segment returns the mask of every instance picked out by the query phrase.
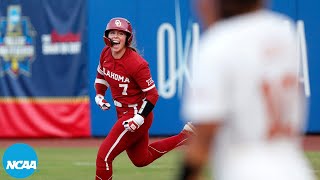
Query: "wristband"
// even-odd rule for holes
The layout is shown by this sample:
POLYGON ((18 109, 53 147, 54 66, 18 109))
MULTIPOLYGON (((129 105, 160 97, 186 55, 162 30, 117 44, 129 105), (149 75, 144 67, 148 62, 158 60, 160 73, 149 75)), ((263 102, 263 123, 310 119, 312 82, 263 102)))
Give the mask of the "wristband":
POLYGON ((144 100, 142 105, 138 112, 138 114, 139 114, 144 117, 147 117, 152 110, 153 110, 154 106, 150 101, 146 100, 144 100))

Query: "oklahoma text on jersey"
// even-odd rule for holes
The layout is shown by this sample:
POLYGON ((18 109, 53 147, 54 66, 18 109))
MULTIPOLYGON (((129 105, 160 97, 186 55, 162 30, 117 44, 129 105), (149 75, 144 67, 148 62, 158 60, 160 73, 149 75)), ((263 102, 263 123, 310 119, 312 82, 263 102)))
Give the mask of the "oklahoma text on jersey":
POLYGON ((108 76, 108 77, 117 81, 121 81, 123 83, 130 83, 130 81, 128 77, 126 77, 122 76, 110 71, 111 70, 107 70, 107 72, 105 68, 103 68, 103 71, 104 75, 108 76))

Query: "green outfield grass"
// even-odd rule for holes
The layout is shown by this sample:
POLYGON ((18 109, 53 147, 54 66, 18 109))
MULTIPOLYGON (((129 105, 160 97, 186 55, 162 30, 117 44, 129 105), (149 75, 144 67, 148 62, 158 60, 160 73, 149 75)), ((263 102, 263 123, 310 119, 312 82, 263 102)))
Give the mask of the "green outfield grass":
MULTIPOLYGON (((93 180, 95 173, 95 159, 97 148, 35 148, 39 159, 38 170, 32 176, 26 179, 33 180, 93 180)), ((176 150, 167 154, 150 165, 143 168, 136 168, 129 160, 125 153, 123 153, 114 161, 114 180, 174 180, 177 173, 179 159, 182 151, 176 150)), ((311 159, 312 164, 316 170, 319 180, 320 180, 320 158, 320 152, 308 152, 307 157, 311 159)), ((1 162, 0 176, 0 180, 13 180, 14 178, 9 177, 4 170, 1 162)), ((0 155, 3 156, 4 150, 0 148, 0 155)))
MULTIPOLYGON (((97 148, 35 148, 39 160, 38 171, 28 178, 26 179, 35 180, 71 180, 69 179, 78 180, 93 180, 95 175, 95 159, 97 151, 97 148)), ((132 180, 136 179, 143 180, 163 180, 174 179, 177 167, 176 164, 179 158, 179 152, 172 152, 167 154, 150 165, 143 168, 136 168, 130 161, 125 153, 123 153, 115 159, 114 166, 114 180, 132 180)), ((15 179, 9 177, 4 170, 1 162, 0 180, 7 180, 15 179)), ((5 149, 0 149, 1 158, 3 155, 5 149)))
POLYGON ((320 180, 320 152, 307 152, 306 154, 309 160, 310 160, 313 167, 317 176, 317 180, 320 180))

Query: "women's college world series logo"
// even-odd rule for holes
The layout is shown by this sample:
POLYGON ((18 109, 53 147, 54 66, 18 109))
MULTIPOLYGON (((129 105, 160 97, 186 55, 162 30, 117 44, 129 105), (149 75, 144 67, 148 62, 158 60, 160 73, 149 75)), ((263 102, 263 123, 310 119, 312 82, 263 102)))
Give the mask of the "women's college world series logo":
POLYGON ((12 76, 15 77, 20 74, 23 74, 29 76, 31 71, 31 64, 35 57, 35 35, 36 33, 28 17, 22 16, 21 11, 21 6, 17 5, 10 5, 7 9, 7 17, 0 17, 0 77, 7 73, 12 76))
POLYGON ((14 144, 7 148, 2 159, 2 161, 3 167, 7 174, 8 174, 12 177, 17 178, 26 178, 30 176, 34 173, 37 168, 38 164, 38 160, 37 155, 34 149, 30 146, 26 144, 20 143, 16 143, 18 144, 14 144))

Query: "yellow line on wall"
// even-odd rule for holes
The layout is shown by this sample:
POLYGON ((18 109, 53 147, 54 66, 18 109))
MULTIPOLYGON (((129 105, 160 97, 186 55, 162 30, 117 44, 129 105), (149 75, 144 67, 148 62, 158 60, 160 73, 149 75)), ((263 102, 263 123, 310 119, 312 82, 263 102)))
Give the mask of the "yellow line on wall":
POLYGON ((85 103, 89 102, 89 97, 87 96, 82 96, 80 97, 40 97, 35 98, 25 97, 10 97, 0 98, 0 103, 78 103, 85 102, 85 103))

